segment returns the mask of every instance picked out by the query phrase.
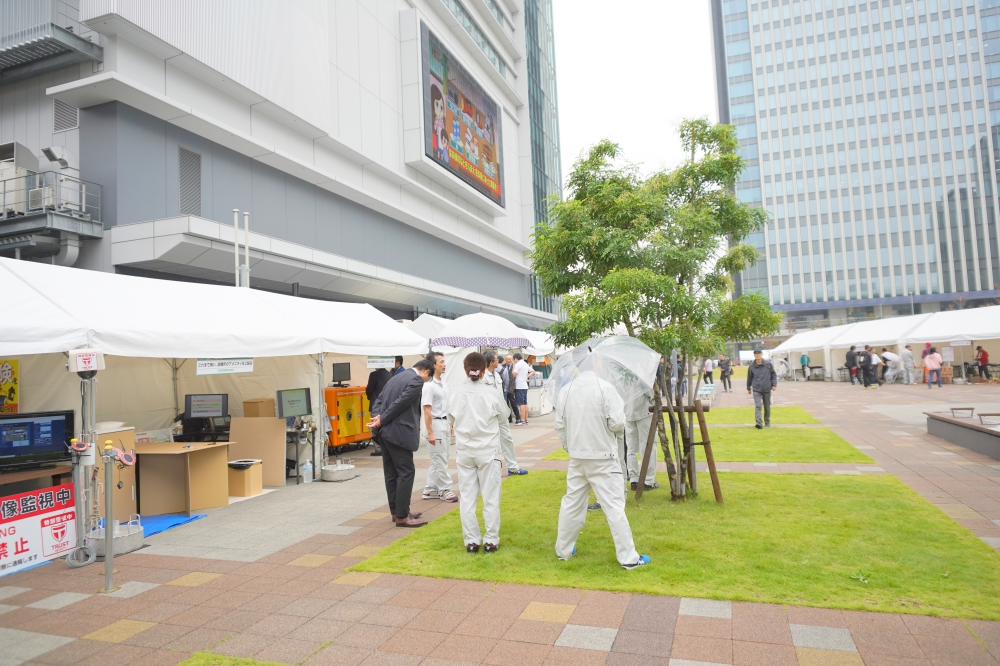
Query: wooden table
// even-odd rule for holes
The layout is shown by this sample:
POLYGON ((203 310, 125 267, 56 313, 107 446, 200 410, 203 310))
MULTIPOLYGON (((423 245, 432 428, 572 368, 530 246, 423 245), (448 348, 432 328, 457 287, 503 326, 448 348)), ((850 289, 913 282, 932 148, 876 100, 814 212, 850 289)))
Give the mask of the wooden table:
MULTIPOLYGON (((72 465, 55 465, 57 466, 9 472, 0 474, 0 485, 12 484, 17 482, 38 479, 38 478, 51 477, 52 485, 58 485, 63 477, 72 475, 72 465)), ((0 491, 0 496, 4 493, 0 491)))
POLYGON ((189 517, 193 511, 228 505, 228 446, 236 442, 174 442, 170 443, 136 443, 135 448, 138 458, 139 484, 139 509, 143 515, 154 515, 185 512, 189 517))

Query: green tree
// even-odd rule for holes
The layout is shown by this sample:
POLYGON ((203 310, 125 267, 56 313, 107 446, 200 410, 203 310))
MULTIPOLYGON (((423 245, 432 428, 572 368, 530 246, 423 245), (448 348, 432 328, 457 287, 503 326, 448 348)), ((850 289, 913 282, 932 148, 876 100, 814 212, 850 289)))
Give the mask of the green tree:
POLYGON ((552 203, 549 223, 538 226, 532 260, 543 290, 549 295, 561 296, 566 318, 550 329, 559 344, 572 345, 620 326, 656 350, 679 350, 686 359, 702 359, 722 350, 725 342, 752 339, 776 331, 781 317, 772 313, 765 297, 749 291, 734 299, 732 275, 755 263, 758 251, 744 240, 766 222, 766 211, 742 204, 734 194, 734 185, 744 166, 733 127, 699 119, 682 122, 678 133, 687 158, 677 169, 641 178, 635 165, 624 163, 618 145, 605 139, 574 164, 568 183, 570 198, 552 203))

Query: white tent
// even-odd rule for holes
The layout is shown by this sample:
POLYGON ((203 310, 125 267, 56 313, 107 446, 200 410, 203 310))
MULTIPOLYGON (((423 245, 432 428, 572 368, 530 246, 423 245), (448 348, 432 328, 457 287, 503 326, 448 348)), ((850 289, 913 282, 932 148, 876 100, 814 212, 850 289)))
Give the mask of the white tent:
POLYGON ((272 357, 324 353, 387 355, 421 354, 426 350, 426 341, 368 304, 340 303, 298 298, 248 289, 126 276, 0 258, 0 291, 3 295, 4 324, 0 329, 0 356, 60 352, 86 346, 102 348, 105 354, 130 357, 183 358, 272 357))
POLYGON ((785 353, 792 354, 823 349, 833 340, 843 335, 857 324, 849 324, 838 326, 811 330, 796 334, 783 342, 770 352, 773 354, 785 353))
POLYGON ((1000 339, 1000 306, 985 307, 936 313, 909 332, 907 342, 914 343, 933 342, 982 341, 1000 339))
POLYGON ((428 342, 437 336, 440 331, 445 327, 450 320, 425 313, 419 316, 408 325, 408 329, 412 332, 418 335, 425 341, 425 350, 428 342))
POLYGON ((524 349, 527 354, 541 357, 551 354, 555 351, 555 345, 553 337, 549 334, 543 331, 536 331, 520 329, 524 336, 530 340, 531 346, 524 349))

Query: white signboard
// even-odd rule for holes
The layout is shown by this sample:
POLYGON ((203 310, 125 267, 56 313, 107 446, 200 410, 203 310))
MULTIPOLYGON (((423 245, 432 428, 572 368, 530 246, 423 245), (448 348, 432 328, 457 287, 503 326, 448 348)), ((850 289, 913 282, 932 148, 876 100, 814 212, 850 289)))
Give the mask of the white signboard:
POLYGON ((959 347, 972 346, 972 340, 968 340, 966 341, 953 341, 950 346, 953 347, 959 347))
POLYGON ((76 546, 74 502, 72 484, 65 484, 0 498, 0 576, 18 571, 65 554, 76 546))
POLYGON ((196 375, 217 375, 228 374, 249 373, 253 373, 253 358, 217 359, 204 359, 198 358, 196 375))
POLYGON ((394 356, 367 356, 367 369, 374 369, 382 368, 386 369, 392 369, 394 365, 394 356))
POLYGON ((954 349, 951 347, 944 346, 941 349, 942 358, 944 362, 952 362, 955 360, 954 349))

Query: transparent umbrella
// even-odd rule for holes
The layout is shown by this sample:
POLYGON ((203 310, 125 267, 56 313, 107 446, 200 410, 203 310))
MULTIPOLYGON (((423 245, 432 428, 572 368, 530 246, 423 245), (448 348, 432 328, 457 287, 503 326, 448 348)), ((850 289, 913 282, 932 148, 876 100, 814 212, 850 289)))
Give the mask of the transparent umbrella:
POLYGON ((547 383, 553 406, 558 409, 563 389, 583 372, 592 371, 600 378, 613 384, 627 406, 644 394, 652 390, 659 365, 660 354, 656 352, 637 339, 629 336, 611 336, 603 338, 593 338, 563 354, 555 363, 547 383))

